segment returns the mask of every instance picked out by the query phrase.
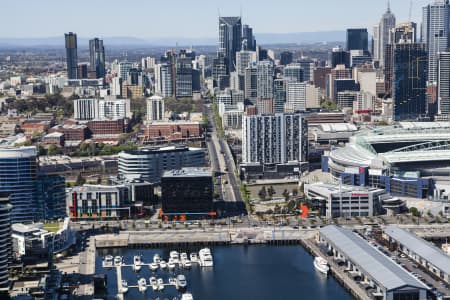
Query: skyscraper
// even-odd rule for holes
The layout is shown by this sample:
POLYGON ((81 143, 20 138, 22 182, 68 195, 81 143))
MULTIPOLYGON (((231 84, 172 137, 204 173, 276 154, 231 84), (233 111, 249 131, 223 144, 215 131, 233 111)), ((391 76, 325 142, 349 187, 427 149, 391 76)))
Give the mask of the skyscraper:
POLYGON ((173 95, 172 80, 172 68, 170 64, 166 63, 161 63, 163 64, 159 64, 155 65, 155 93, 159 94, 163 97, 172 97, 173 95))
POLYGON ((244 79, 245 84, 244 93, 245 99, 246 99, 252 102, 256 101, 257 96, 258 78, 257 73, 257 68, 256 63, 250 65, 246 68, 245 73, 245 81, 244 79))
POLYGON ((424 44, 414 43, 406 43, 402 44, 396 44, 394 49, 393 80, 394 119, 394 121, 409 120, 415 120, 426 114, 426 91, 427 53, 424 44))
POLYGON ((228 65, 228 72, 231 72, 235 70, 236 60, 236 52, 241 51, 242 37, 242 28, 241 17, 219 17, 219 43, 218 56, 222 55, 223 57, 227 59, 228 65))
POLYGON ((65 41, 66 55, 67 69, 68 79, 77 79, 77 67, 78 63, 77 54, 77 35, 74 33, 70 32, 66 34, 65 35, 65 41))
POLYGON ((164 112, 165 114, 164 105, 164 99, 160 96, 155 95, 147 99, 147 120, 150 121, 162 121, 164 118, 164 112))
POLYGON ((90 61, 90 65, 91 71, 95 71, 96 75, 96 78, 102 78, 104 77, 106 73, 105 68, 105 53, 103 44, 103 40, 97 39, 99 38, 95 38, 89 41, 90 61))
POLYGON ((273 87, 274 67, 272 61, 266 60, 257 63, 257 98, 261 98, 268 99, 268 98, 273 99, 273 87))
POLYGON ((8 292, 9 288, 8 263, 10 259, 12 249, 11 226, 11 214, 12 206, 10 203, 10 199, 8 194, 3 194, 3 192, 0 196, 0 293, 8 292))
POLYGON ((191 58, 187 57, 186 51, 182 50, 179 55, 176 59, 176 98, 188 97, 192 97, 192 62, 191 58))
POLYGON ((362 50, 367 52, 368 50, 368 33, 366 28, 359 28, 357 29, 347 29, 347 33, 346 48, 347 51, 354 50, 362 50))
POLYGON ((338 65, 345 65, 346 69, 350 67, 350 56, 349 52, 344 50, 342 47, 339 46, 332 49, 331 58, 331 64, 332 68, 334 68, 338 65))
POLYGON ((40 218, 38 213, 40 209, 37 204, 37 198, 36 185, 37 173, 36 146, 14 148, 4 147, 0 149, 0 193, 4 193, 9 194, 10 202, 12 206, 11 219, 12 223, 25 223, 34 221, 40 218))
POLYGON ((236 53, 236 70, 239 76, 240 75, 245 75, 245 69, 252 63, 257 62, 257 55, 256 51, 252 51, 242 50, 236 53))
POLYGON ((303 82, 304 80, 304 71, 299 63, 293 63, 286 66, 283 71, 283 77, 289 80, 290 81, 303 82))
POLYGON ((378 46, 378 57, 375 57, 376 60, 378 60, 381 66, 384 66, 384 62, 385 50, 386 45, 390 43, 392 31, 393 28, 395 28, 396 21, 395 17, 391 12, 389 2, 388 4, 387 11, 384 13, 381 19, 379 26, 379 42, 377 46, 378 46))
POLYGON ((253 34, 253 29, 248 25, 243 25, 242 34, 242 50, 252 51, 256 51, 256 42, 255 38, 253 34))
POLYGON ((438 55, 438 76, 437 85, 438 107, 438 114, 448 120, 450 116, 450 52, 439 52, 438 55))
POLYGON ((435 83, 437 79, 437 56, 439 52, 442 52, 447 50, 449 46, 450 22, 450 9, 449 0, 436 0, 435 2, 424 7, 423 8, 422 37, 422 43, 426 43, 426 50, 428 54, 428 79, 429 83, 435 83))

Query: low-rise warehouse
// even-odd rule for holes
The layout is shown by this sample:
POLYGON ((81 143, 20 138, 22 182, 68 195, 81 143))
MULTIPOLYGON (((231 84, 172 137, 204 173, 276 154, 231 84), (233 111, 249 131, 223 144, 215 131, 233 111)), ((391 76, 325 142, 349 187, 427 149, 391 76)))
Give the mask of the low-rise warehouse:
POLYGON ((371 297, 375 299, 386 300, 395 300, 406 299, 423 300, 427 299, 427 293, 428 287, 414 277, 404 269, 356 234, 349 230, 333 225, 320 229, 320 241, 325 243, 329 250, 335 258, 345 262, 347 266, 347 271, 355 277, 361 277, 361 284, 367 286, 367 290, 371 297))
POLYGON ((397 244, 399 250, 406 254, 445 282, 450 283, 449 279, 450 271, 450 256, 447 255, 441 250, 430 243, 418 237, 412 233, 396 226, 387 226, 384 231, 385 238, 391 243, 397 244))

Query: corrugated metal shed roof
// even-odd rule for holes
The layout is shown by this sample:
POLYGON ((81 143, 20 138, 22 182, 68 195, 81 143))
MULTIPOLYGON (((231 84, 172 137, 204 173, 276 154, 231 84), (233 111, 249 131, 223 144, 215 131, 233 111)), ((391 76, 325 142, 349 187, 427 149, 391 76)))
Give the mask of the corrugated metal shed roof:
POLYGON ((438 248, 432 245, 428 242, 418 237, 414 234, 408 231, 393 225, 385 227, 385 233, 423 258, 436 267, 448 274, 450 274, 450 257, 438 248))
POLYGON ((334 225, 320 229, 320 235, 331 243, 339 251, 345 256, 349 258, 359 269, 368 275, 376 282, 387 290, 392 290, 407 286, 423 289, 428 289, 428 288, 400 266, 376 249, 366 241, 351 231, 334 225))

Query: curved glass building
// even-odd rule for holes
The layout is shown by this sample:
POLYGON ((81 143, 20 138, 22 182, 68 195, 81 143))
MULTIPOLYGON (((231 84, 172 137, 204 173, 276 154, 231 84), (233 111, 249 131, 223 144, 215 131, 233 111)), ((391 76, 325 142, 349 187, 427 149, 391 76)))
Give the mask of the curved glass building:
POLYGON ((10 202, 12 206, 11 219, 11 223, 23 223, 32 222, 37 217, 36 188, 37 170, 36 147, 32 146, 30 147, 19 147, 21 148, 6 147, 0 148, 0 193, 10 195, 10 202))

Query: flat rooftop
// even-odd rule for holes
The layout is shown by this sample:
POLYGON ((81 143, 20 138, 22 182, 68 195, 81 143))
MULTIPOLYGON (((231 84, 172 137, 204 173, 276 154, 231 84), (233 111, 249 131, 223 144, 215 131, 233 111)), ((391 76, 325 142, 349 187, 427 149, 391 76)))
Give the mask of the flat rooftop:
POLYGON ((211 171, 210 169, 200 168, 183 168, 179 170, 175 170, 165 171, 162 177, 164 178, 177 177, 212 177, 211 171))
POLYGON ((320 229, 320 235, 331 244, 340 252, 350 260, 362 271, 373 279, 378 285, 383 287, 387 290, 392 290, 408 286, 423 289, 428 289, 428 287, 414 277, 399 265, 371 245, 365 240, 350 230, 335 225, 331 225, 320 229))
POLYGON ((446 255, 443 251, 412 233, 396 226, 391 225, 386 227, 384 231, 389 236, 409 249, 436 267, 448 274, 450 274, 450 256, 446 255))

